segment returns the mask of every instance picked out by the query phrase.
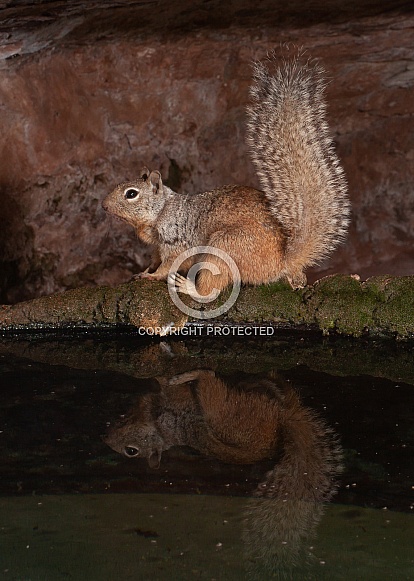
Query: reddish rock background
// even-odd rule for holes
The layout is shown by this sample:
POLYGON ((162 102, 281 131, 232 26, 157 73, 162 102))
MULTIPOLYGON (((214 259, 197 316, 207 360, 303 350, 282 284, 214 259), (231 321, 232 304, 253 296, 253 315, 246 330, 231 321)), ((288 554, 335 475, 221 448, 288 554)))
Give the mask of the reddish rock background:
POLYGON ((331 78, 327 94, 330 125, 348 178, 353 214, 348 241, 328 262, 313 270, 310 279, 332 272, 358 272, 364 277, 379 273, 408 274, 414 273, 414 16, 408 2, 393 2, 393 12, 384 12, 383 2, 264 2, 258 7, 250 0, 224 4, 218 1, 172 2, 34 2, 0 2, 0 192, 2 213, 0 233, 0 302, 12 302, 81 285, 114 284, 126 280, 145 265, 145 251, 129 227, 106 217, 99 203, 117 182, 134 177, 142 165, 160 169, 167 183, 178 190, 198 191, 228 183, 258 185, 244 142, 244 114, 251 72, 250 63, 285 42, 297 43, 322 61, 331 78))

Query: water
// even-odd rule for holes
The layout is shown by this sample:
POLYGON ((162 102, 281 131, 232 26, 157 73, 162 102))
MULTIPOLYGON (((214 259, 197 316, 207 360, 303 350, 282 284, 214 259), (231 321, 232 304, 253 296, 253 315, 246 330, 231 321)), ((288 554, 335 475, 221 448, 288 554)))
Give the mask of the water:
POLYGON ((146 580, 326 579, 351 580, 414 579, 414 455, 414 375, 412 344, 373 343, 322 339, 316 336, 283 336, 252 340, 192 338, 162 342, 125 335, 120 337, 4 339, 0 344, 0 537, 0 579, 32 581, 141 579, 146 580))

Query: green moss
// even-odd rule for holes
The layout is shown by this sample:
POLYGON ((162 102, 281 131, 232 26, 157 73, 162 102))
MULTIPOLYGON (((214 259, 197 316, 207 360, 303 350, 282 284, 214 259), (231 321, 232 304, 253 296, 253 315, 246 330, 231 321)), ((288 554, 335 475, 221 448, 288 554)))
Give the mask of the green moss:
MULTIPOLYGON (((319 280, 315 285, 294 291, 285 283, 281 282, 253 287, 243 287, 237 300, 230 310, 214 320, 222 324, 269 323, 288 328, 305 325, 320 329, 326 334, 332 331, 356 337, 363 335, 396 337, 402 339, 414 337, 414 277, 377 277, 363 283, 351 276, 337 275, 319 280)), ((179 310, 171 300, 166 284, 143 279, 114 287, 85 287, 9 306, 0 307, 0 328, 11 328, 17 326, 56 325, 81 323, 97 326, 104 324, 130 324, 143 327, 183 326, 187 320, 187 315, 179 310)), ((227 289, 207 309, 216 308, 224 304, 230 295, 231 289, 227 289)), ((189 306, 198 309, 200 305, 184 297, 189 306)))
POLYGON ((309 322, 313 317, 319 328, 326 332, 334 329, 341 333, 359 337, 373 325, 373 312, 378 301, 374 294, 364 289, 359 281, 351 276, 336 275, 331 277, 327 277, 315 284, 312 294, 306 302, 306 308, 309 322))
POLYGON ((406 277, 394 278, 390 279, 384 286, 384 300, 377 309, 375 313, 376 328, 403 338, 414 337, 414 276, 408 276, 406 277))
POLYGON ((282 323, 301 323, 302 314, 303 291, 294 291, 287 283, 281 282, 277 282, 271 284, 254 287, 246 287, 242 288, 238 299, 235 304, 226 315, 226 319, 230 320, 237 323, 244 322, 252 322, 259 323, 263 322, 282 323))
POLYGON ((17 326, 50 325, 55 326, 71 324, 88 324, 96 326, 103 324, 129 323, 138 326, 162 327, 172 324, 179 326, 185 324, 186 318, 175 306, 170 299, 164 284, 146 280, 122 284, 116 287, 83 287, 10 306, 3 306, 0 311, 0 327, 7 328, 17 326))
MULTIPOLYGON (((59 334, 51 339, 49 335, 33 337, 25 335, 0 339, 0 356, 7 356, 6 361, 13 356, 23 357, 25 362, 30 360, 82 369, 106 369, 140 378, 166 375, 170 376, 198 368, 213 369, 227 375, 242 371, 248 373, 275 372, 283 374, 283 370, 295 370, 299 365, 334 376, 350 376, 367 375, 389 379, 395 383, 395 387, 390 386, 397 394, 400 382, 414 385, 414 374, 412 345, 408 343, 354 339, 342 337, 322 337, 315 334, 275 332, 273 336, 263 338, 259 337, 233 336, 221 338, 214 335, 200 337, 199 334, 163 339, 168 342, 168 349, 160 348, 158 341, 142 341, 142 336, 107 337, 103 342, 99 337, 95 342, 92 335, 80 335, 78 340, 66 340, 59 334)), ((332 389, 336 389, 336 382, 332 379, 332 389)))

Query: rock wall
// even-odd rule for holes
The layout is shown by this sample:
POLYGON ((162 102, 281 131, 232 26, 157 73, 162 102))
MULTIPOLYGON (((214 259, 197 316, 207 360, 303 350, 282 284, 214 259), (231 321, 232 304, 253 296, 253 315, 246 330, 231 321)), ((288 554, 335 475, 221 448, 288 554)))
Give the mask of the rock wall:
POLYGON ((258 185, 244 142, 244 122, 251 72, 250 63, 286 41, 301 45, 313 56, 321 59, 331 78, 327 91, 329 118, 337 149, 348 178, 353 214, 348 241, 324 264, 310 272, 310 280, 330 272, 358 272, 364 277, 380 273, 409 274, 414 272, 414 14, 369 15, 348 21, 279 26, 251 25, 200 28, 172 34, 158 33, 121 31, 92 38, 87 30, 78 38, 68 17, 49 29, 7 37, 0 51, 0 195, 2 211, 0 234, 0 302, 11 302, 83 285, 121 283, 145 265, 146 253, 129 227, 106 217, 99 203, 117 182, 134 177, 142 165, 160 169, 169 186, 184 191, 197 191, 228 183, 258 185))

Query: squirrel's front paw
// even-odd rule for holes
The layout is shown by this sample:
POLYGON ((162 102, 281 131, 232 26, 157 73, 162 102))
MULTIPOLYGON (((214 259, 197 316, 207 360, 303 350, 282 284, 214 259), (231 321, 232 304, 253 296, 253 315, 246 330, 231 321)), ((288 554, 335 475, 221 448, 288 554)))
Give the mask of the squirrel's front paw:
POLYGON ((178 273, 173 273, 169 275, 168 280, 169 284, 173 285, 179 293, 188 295, 192 297, 197 297, 198 295, 195 285, 191 280, 183 276, 178 273))
POLYGON ((199 379, 201 375, 215 377, 215 373, 213 370, 205 369, 198 369, 182 373, 171 377, 168 381, 168 385, 172 386, 174 385, 178 385, 199 379))
POLYGON ((135 280, 143 279, 154 280, 163 280, 163 277, 158 275, 154 273, 148 273, 148 268, 147 270, 137 274, 133 275, 132 279, 135 280))

